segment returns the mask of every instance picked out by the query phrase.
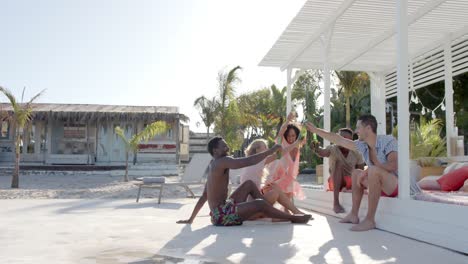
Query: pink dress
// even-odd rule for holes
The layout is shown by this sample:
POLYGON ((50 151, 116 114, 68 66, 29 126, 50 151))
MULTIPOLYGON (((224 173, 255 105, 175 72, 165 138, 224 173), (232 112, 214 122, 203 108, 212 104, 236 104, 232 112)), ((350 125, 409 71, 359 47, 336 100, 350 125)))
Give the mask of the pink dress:
MULTIPOLYGON (((265 176, 266 176, 267 171, 265 167, 265 163, 266 159, 264 159, 264 160, 254 165, 243 168, 240 174, 240 182, 241 184, 248 180, 249 180, 253 181, 259 190, 261 191, 261 187, 265 176)), ((249 195, 246 201, 250 201, 254 199, 249 195)))
MULTIPOLYGON (((280 159, 273 162, 269 165, 270 175, 270 179, 276 182, 283 192, 290 194, 293 194, 294 197, 301 200, 305 198, 303 191, 300 185, 297 181, 296 178, 299 172, 300 151, 298 151, 293 162, 293 160, 290 153, 283 155, 280 159)), ((283 138, 281 143, 283 148, 287 148, 290 144, 283 138)))
POLYGON ((265 168, 265 163, 266 159, 264 159, 264 160, 254 165, 243 168, 240 174, 240 182, 241 184, 248 180, 252 180, 256 185, 259 190, 261 189, 262 182, 267 172, 265 168))

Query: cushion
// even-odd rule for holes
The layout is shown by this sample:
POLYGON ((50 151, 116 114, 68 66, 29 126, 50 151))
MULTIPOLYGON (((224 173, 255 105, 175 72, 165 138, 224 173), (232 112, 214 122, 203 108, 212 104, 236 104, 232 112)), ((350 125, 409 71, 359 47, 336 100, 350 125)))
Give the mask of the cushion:
POLYGON ((143 177, 142 180, 144 184, 157 183, 165 183, 165 177, 143 177))
POLYGON ((443 191, 456 191, 460 189, 468 178, 468 169, 467 165, 462 167, 454 170, 446 174, 445 174, 436 181, 440 184, 442 192, 443 191))
POLYGON ((424 191, 420 193, 418 193, 413 197, 417 200, 418 200, 443 203, 461 205, 468 206, 468 195, 467 193, 459 192, 449 192, 451 193, 436 191, 424 191))
POLYGON ((442 176, 427 176, 422 179, 417 183, 420 188, 424 190, 441 190, 441 186, 440 185, 437 181, 442 176))
POLYGON ((466 166, 468 166, 468 163, 465 163, 455 162, 451 164, 445 168, 443 174, 446 174, 452 172, 452 171, 460 168, 466 166))

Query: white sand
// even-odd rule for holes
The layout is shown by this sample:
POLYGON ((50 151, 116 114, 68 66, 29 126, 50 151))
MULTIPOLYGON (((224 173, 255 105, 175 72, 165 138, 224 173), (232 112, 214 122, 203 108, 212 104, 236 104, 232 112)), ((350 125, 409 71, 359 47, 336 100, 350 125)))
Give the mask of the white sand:
MULTIPOLYGON (((19 189, 11 189, 11 175, 0 175, 0 199, 103 199, 131 199, 136 198, 137 188, 133 181, 123 182, 123 176, 114 176, 103 174, 92 174, 84 172, 68 173, 64 173, 50 172, 52 173, 37 175, 20 175, 19 189)), ((183 198, 187 195, 184 189, 178 186, 168 186, 164 191, 164 198, 183 198)), ((154 198, 158 196, 160 190, 150 189, 142 189, 141 198, 154 198)), ((192 189, 196 194, 201 194, 203 186, 194 185, 192 189)), ((174 176, 166 178, 166 182, 178 181, 179 177, 174 176)))

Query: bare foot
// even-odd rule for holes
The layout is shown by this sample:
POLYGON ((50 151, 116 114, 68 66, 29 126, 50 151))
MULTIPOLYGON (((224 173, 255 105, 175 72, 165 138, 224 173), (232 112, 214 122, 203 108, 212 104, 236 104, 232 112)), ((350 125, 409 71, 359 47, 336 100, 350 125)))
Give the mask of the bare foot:
POLYGON ((305 215, 293 215, 293 219, 290 221, 293 223, 307 223, 311 218, 312 220, 312 216, 308 214, 303 214, 305 215))
POLYGON ((345 209, 338 203, 339 204, 335 204, 333 207, 334 212, 338 214, 339 213, 344 213, 345 211, 345 209))
POLYGON ((375 222, 367 219, 363 220, 365 221, 360 222, 362 223, 356 225, 349 229, 352 231, 367 231, 375 228, 376 227, 375 222))
POLYGON ((343 223, 347 223, 358 224, 359 222, 359 217, 356 215, 354 215, 350 213, 349 214, 338 222, 343 223))
POLYGON ((296 210, 291 212, 294 214, 306 214, 298 209, 294 209, 296 210))

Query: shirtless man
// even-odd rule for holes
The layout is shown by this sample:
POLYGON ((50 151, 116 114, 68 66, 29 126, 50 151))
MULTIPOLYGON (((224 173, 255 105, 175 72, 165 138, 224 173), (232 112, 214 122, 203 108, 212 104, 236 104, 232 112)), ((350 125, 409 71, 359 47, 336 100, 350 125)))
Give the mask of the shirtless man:
MULTIPOLYGON (((302 214, 292 215, 279 211, 264 200, 262 195, 255 184, 251 181, 246 181, 236 189, 228 199, 229 169, 237 169, 253 165, 261 161, 270 155, 282 149, 280 145, 276 145, 268 150, 245 158, 233 158, 228 156, 229 148, 223 138, 219 137, 213 137, 208 144, 208 150, 213 158, 208 168, 208 172, 207 181, 203 195, 208 201, 210 209, 211 222, 217 226, 225 226, 240 225, 252 216, 258 213, 262 213, 267 217, 279 219, 288 220, 294 223, 306 223, 310 220, 311 215, 302 214), (249 202, 245 202, 249 194, 256 200, 249 202)), ((178 221, 178 223, 190 223, 203 205, 204 201, 200 198, 189 220, 178 221)))
POLYGON ((374 116, 370 115, 363 115, 357 119, 356 132, 360 138, 354 141, 316 127, 310 121, 306 125, 308 130, 336 144, 351 150, 357 151, 363 156, 364 160, 368 166, 367 170, 354 169, 352 173, 352 211, 344 218, 339 222, 357 224, 350 229, 353 231, 367 231, 376 227, 375 220, 375 216, 379 200, 381 196, 394 197, 398 196, 398 180, 397 176, 398 168, 398 143, 394 137, 390 135, 377 135, 377 122, 374 116), (358 215, 359 210, 364 191, 367 187, 368 191, 368 211, 364 220, 360 222, 358 215))

